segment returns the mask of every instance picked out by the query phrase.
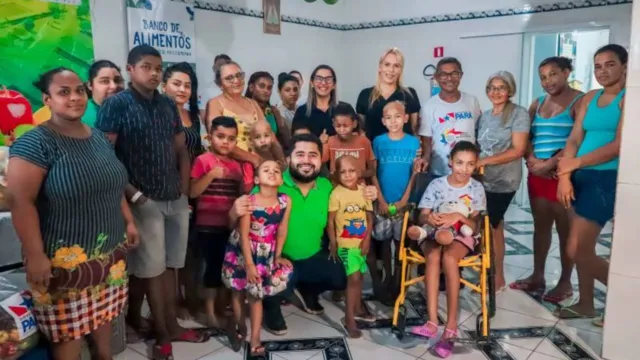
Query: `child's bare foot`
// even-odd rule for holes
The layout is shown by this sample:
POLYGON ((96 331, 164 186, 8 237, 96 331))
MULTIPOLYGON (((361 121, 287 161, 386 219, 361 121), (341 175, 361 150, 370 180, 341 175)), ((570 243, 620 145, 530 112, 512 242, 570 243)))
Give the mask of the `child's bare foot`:
POLYGON ((346 320, 346 318, 342 318, 341 320, 343 327, 344 327, 348 337, 353 339, 357 339, 361 337, 362 337, 362 332, 358 328, 355 319, 346 320))
POLYGON ((265 356, 265 349, 263 345, 261 343, 260 339, 253 339, 253 337, 250 343, 250 356, 253 357, 261 357, 265 356))

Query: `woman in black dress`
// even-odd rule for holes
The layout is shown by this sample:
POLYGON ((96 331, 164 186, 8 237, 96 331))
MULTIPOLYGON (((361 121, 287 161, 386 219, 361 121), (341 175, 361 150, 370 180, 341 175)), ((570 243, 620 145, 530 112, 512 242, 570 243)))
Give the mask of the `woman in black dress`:
MULTIPOLYGON (((186 143, 192 165, 196 157, 203 152, 201 129, 200 112, 198 106, 198 84, 196 75, 189 63, 183 62, 169 66, 164 72, 162 88, 164 93, 176 102, 185 133, 186 143)), ((193 226, 190 226, 188 250, 184 268, 179 271, 179 300, 181 304, 179 312, 181 318, 189 318, 189 313, 194 316, 197 314, 199 306, 198 287, 196 276, 200 268, 201 260, 191 247, 193 235, 192 230, 193 226)), ((196 205, 193 198, 190 204, 192 208, 196 205)), ((191 225, 195 219, 192 211, 191 220, 191 225)))

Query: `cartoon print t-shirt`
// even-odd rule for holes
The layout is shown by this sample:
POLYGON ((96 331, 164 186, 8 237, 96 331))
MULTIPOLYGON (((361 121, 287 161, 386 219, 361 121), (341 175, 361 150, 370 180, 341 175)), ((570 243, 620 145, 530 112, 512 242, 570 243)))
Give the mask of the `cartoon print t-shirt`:
POLYGON ((419 136, 432 137, 432 151, 429 166, 429 171, 436 176, 442 176, 447 175, 451 172, 448 163, 448 157, 451 149, 456 142, 465 140, 475 143, 476 124, 481 113, 480 105, 476 97, 463 92, 459 100, 454 103, 448 103, 443 100, 437 95, 430 98, 421 108, 421 118, 419 132, 419 136))
POLYGON ((432 181, 428 186, 418 206, 421 209, 438 209, 441 204, 449 202, 461 202, 470 209, 470 213, 482 211, 486 210, 486 197, 483 185, 478 181, 474 179, 470 179, 467 185, 459 188, 451 186, 447 180, 447 176, 443 176, 432 181))
POLYGON ((365 199, 362 187, 360 187, 356 190, 351 190, 339 185, 331 192, 329 206, 329 212, 336 212, 335 223, 337 244, 341 248, 356 248, 360 246, 361 241, 365 239, 369 224, 367 222, 367 211, 373 211, 372 201, 365 199))

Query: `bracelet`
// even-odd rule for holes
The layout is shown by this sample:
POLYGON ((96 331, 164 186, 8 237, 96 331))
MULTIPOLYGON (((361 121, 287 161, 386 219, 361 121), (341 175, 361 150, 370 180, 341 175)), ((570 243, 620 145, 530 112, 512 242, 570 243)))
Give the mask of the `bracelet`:
POLYGON ((398 210, 395 204, 390 204, 388 207, 389 214, 392 216, 395 216, 397 214, 397 210, 398 210))
POLYGON ((139 191, 135 193, 130 200, 131 203, 134 204, 139 200, 139 198, 143 196, 143 193, 140 191, 139 191))

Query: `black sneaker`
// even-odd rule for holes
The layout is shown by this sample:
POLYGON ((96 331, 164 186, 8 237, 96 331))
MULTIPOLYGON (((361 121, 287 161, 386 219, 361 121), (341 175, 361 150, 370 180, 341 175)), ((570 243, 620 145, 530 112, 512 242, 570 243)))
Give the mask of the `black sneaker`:
POLYGON ((263 328, 267 331, 275 335, 281 336, 286 334, 288 330, 283 316, 281 311, 279 301, 275 301, 271 306, 264 306, 263 324, 263 328))
POLYGON ((321 315, 324 313, 324 309, 320 303, 317 295, 313 295, 302 292, 295 288, 294 293, 300 301, 304 311, 310 314, 315 315, 321 315))

